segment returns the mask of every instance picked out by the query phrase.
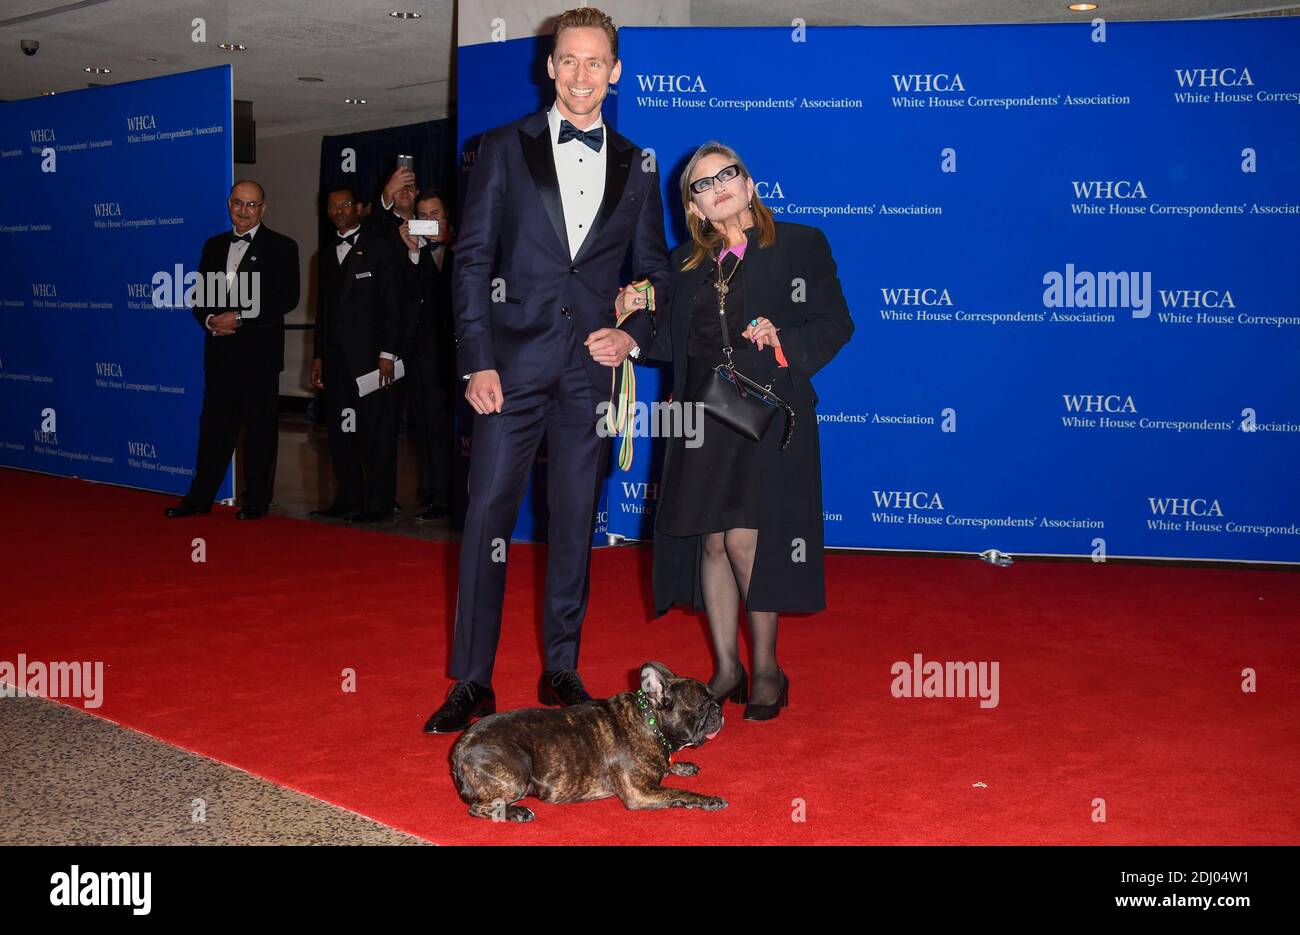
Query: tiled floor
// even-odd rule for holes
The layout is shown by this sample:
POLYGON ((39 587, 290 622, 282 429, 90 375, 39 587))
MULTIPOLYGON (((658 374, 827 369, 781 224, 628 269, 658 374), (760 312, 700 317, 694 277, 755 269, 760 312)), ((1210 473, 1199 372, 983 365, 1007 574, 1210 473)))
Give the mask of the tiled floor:
MULTIPOLYGON (((371 820, 72 708, 39 698, 0 699, 0 844, 428 844, 371 820)), ((282 417, 273 513, 304 519, 333 495, 326 433, 295 413, 282 417)), ((414 520, 416 483, 414 449, 409 434, 399 438, 399 498, 404 510, 393 522, 363 528, 433 540, 456 538, 447 520, 425 523, 414 520)))
POLYGON ((0 844, 47 845, 166 844, 416 845, 429 843, 356 814, 66 706, 40 698, 0 699, 0 747, 5 765, 0 771, 0 844))
MULTIPOLYGON (((311 511, 328 505, 334 492, 326 428, 311 424, 302 414, 281 414, 280 435, 272 514, 307 519, 311 511)), ((393 521, 365 526, 360 528, 432 540, 445 540, 458 538, 447 519, 425 522, 415 520, 415 514, 422 511, 416 497, 418 484, 413 436, 404 433, 398 439, 398 458, 397 499, 402 509, 393 521)), ((328 523, 343 524, 343 520, 319 520, 328 523)))

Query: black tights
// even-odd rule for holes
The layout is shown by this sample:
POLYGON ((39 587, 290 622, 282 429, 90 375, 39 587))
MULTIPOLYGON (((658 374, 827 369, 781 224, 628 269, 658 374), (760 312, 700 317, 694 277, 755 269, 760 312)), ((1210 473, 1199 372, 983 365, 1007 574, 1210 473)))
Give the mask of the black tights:
MULTIPOLYGON (((738 683, 741 671, 738 642, 738 621, 740 602, 747 599, 757 540, 757 529, 738 528, 705 535, 701 563, 701 584, 716 661, 716 672, 708 687, 711 692, 728 691, 738 683)), ((782 683, 776 660, 778 614, 774 612, 755 612, 747 610, 751 642, 751 680, 750 701, 759 704, 772 704, 776 702, 782 683)))

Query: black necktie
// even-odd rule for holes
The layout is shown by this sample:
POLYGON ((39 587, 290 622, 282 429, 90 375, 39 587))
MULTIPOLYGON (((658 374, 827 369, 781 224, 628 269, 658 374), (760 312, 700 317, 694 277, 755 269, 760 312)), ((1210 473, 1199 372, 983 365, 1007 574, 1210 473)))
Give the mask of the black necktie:
POLYGON ((360 232, 355 232, 350 235, 336 234, 339 242, 345 242, 350 245, 354 245, 359 233, 360 232))
POLYGON ((232 232, 230 236, 231 243, 242 241, 250 244, 253 238, 251 233, 246 233, 242 235, 236 234, 232 232))
POLYGON ((575 139, 580 140, 594 151, 599 152, 603 143, 603 127, 598 127, 588 131, 582 131, 566 120, 562 119, 558 140, 561 145, 575 139))

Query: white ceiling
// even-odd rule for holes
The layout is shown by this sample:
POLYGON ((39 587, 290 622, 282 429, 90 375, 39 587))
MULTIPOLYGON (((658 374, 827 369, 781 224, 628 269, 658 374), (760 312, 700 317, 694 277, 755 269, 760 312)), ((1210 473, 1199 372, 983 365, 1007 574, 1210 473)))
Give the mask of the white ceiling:
MULTIPOLYGON (((84 87, 90 82, 117 83, 230 62, 234 64, 235 98, 253 101, 259 136, 388 126, 447 116, 454 45, 453 0, 55 0, 0 0, 0 99, 12 100, 84 87), (191 41, 193 18, 206 20, 207 43, 191 41), (19 51, 20 38, 40 40, 39 54, 28 58, 19 51), (400 21, 386 15, 394 9, 419 11, 421 19, 400 21), (108 65, 113 74, 97 78, 84 73, 86 65, 108 65), (227 41, 243 43, 249 51, 231 54, 217 47, 227 41), (344 99, 358 95, 370 102, 363 107, 344 104, 344 99), (320 83, 299 82, 300 75, 324 78, 320 83)), ((1247 0, 1103 0, 1099 14, 1075 14, 1066 9, 1067 0, 763 0, 691 0, 691 25, 785 25, 798 15, 811 25, 1055 22, 1102 15, 1109 19, 1178 19, 1237 15, 1284 9, 1287 5, 1247 0)), ((556 0, 557 13, 567 2, 556 0)))

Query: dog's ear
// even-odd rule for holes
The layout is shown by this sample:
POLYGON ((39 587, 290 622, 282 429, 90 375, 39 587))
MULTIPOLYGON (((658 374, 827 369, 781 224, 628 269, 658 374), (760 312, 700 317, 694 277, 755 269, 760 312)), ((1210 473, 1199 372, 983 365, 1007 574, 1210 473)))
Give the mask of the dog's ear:
POLYGON ((669 682, 677 677, 665 666, 657 662, 646 662, 640 669, 640 686, 652 703, 658 707, 663 707, 669 696, 669 682))

